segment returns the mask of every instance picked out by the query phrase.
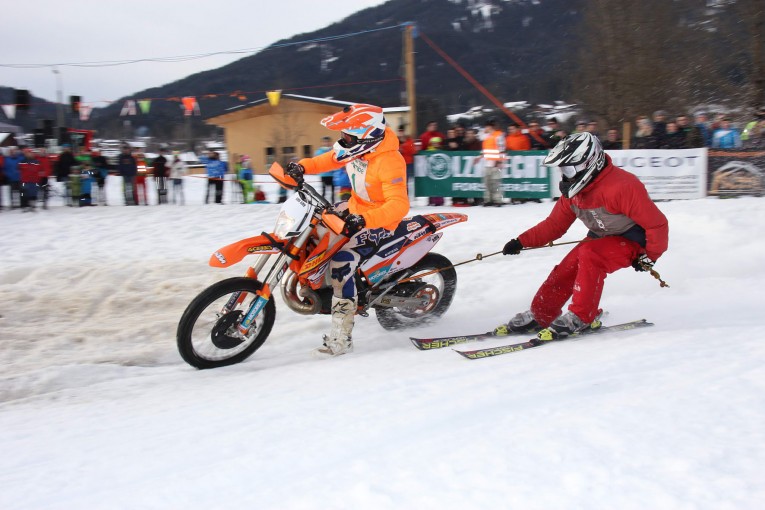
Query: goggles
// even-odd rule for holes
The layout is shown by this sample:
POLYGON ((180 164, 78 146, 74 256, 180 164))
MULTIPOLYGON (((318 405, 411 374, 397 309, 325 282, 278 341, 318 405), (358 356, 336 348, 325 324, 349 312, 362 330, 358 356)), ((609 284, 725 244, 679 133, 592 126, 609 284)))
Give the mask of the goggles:
POLYGON ((351 149, 355 147, 361 143, 368 144, 375 144, 381 142, 385 135, 371 138, 364 138, 360 140, 358 137, 345 132, 346 131, 341 131, 341 136, 338 142, 340 146, 346 149, 351 149))
POLYGON ((587 167, 586 163, 579 163, 581 164, 570 166, 560 166, 561 171, 564 177, 570 179, 574 177, 578 173, 586 169, 587 167))

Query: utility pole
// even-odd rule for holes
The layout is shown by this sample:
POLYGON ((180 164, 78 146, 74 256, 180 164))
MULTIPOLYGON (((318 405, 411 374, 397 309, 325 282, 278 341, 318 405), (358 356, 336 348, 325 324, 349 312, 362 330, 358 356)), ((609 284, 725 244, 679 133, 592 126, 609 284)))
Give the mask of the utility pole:
POLYGON ((64 112, 62 82, 60 71, 54 67, 52 71, 56 77, 57 89, 57 127, 65 127, 64 112))
POLYGON ((409 135, 413 137, 417 137, 417 117, 416 104, 415 81, 414 46, 414 38, 416 34, 416 25, 412 22, 407 22, 405 26, 403 38, 404 58, 405 65, 406 85, 407 100, 409 108, 409 135))

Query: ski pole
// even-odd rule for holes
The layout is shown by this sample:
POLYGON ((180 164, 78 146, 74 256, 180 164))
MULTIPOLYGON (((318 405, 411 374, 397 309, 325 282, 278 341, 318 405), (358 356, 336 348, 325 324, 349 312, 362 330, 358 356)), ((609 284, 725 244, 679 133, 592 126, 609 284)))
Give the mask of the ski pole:
POLYGON ((658 280, 661 288, 667 287, 667 288, 671 287, 665 281, 661 279, 661 277, 659 273, 653 269, 652 265, 647 264, 639 260, 638 263, 643 269, 643 270, 647 272, 656 279, 658 280))

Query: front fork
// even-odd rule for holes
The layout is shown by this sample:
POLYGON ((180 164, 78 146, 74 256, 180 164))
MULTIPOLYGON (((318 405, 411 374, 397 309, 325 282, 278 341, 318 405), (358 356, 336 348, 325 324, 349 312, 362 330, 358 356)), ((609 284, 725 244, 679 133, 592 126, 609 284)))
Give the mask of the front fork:
MULTIPOLYGON (((286 245, 283 252, 279 255, 266 276, 261 289, 256 292, 257 297, 250 305, 237 328, 241 335, 247 335, 253 323, 271 297, 271 288, 275 288, 289 268, 291 261, 300 251, 311 235, 317 223, 313 222, 310 226, 297 237, 295 241, 286 245)), ((229 311, 246 298, 246 292, 233 293, 226 306, 229 311)), ((246 277, 257 278, 257 274, 265 265, 267 257, 263 256, 261 260, 247 271, 246 277)))

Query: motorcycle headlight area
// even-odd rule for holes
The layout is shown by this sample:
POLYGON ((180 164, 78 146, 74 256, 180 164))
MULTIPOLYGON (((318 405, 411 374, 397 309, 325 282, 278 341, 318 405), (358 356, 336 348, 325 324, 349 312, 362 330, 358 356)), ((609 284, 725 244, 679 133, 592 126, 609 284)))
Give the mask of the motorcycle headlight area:
POLYGON ((280 238, 283 239, 299 235, 305 228, 309 224, 312 211, 311 205, 296 194, 284 203, 277 218, 274 234, 280 238))
POLYGON ((297 222, 296 218, 293 217, 284 211, 281 211, 277 219, 275 228, 274 232, 277 237, 284 239, 290 237, 290 234, 295 235, 294 228, 297 222))

